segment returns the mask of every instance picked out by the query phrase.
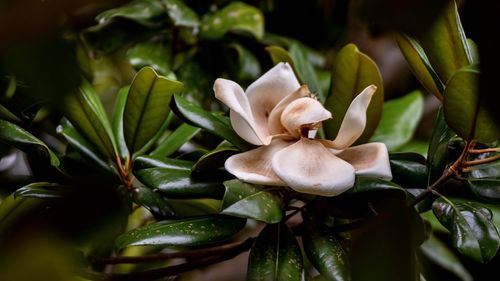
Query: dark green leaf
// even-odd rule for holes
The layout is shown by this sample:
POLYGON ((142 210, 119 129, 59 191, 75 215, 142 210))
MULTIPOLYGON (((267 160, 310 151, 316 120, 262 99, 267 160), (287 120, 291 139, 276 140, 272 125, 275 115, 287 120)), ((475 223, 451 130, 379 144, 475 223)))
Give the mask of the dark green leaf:
POLYGON ((112 124, 113 136, 115 140, 116 146, 117 144, 117 149, 122 159, 130 158, 128 149, 125 140, 123 128, 123 115, 129 91, 129 87, 124 87, 118 92, 114 106, 112 118, 112 124))
POLYGON ((149 67, 145 67, 138 72, 131 85, 124 111, 123 123, 125 139, 130 151, 135 153, 141 149, 152 137, 156 135, 164 123, 170 110, 169 103, 173 94, 178 93, 182 90, 183 86, 181 82, 170 80, 164 77, 157 75, 153 69, 149 67))
POLYGON ((195 126, 202 128, 215 135, 227 140, 237 147, 241 150, 248 150, 251 146, 240 137, 236 133, 231 127, 229 119, 226 117, 221 116, 208 112, 189 102, 181 96, 175 95, 171 103, 172 110, 175 112, 178 117, 195 126))
POLYGON ((212 171, 219 169, 224 166, 226 159, 235 154, 239 152, 236 148, 232 147, 221 147, 211 151, 207 152, 206 154, 199 158, 195 164, 192 169, 193 174, 209 173, 212 171))
POLYGON ((388 150, 395 150, 411 140, 419 122, 423 112, 423 97, 420 91, 414 91, 401 98, 395 99, 384 103, 382 116, 379 124, 373 136, 371 137, 370 142, 382 142, 387 146, 388 150))
POLYGON ((185 123, 183 123, 170 134, 169 134, 167 138, 161 142, 155 150, 150 153, 150 155, 157 156, 169 156, 175 152, 184 144, 193 138, 200 130, 200 128, 191 126, 185 123))
POLYGON ((116 239, 115 244, 116 248, 120 249, 132 246, 144 246, 148 245, 161 246, 180 246, 185 247, 202 246, 222 242, 228 240, 245 226, 246 220, 227 216, 208 216, 206 217, 192 218, 170 221, 164 221, 150 224, 133 230, 121 235, 116 239))
POLYGON ((224 185, 226 189, 222 203, 222 207, 221 214, 254 219, 270 224, 280 222, 283 216, 282 203, 280 198, 261 187, 242 182, 236 179, 235 180, 225 181, 224 185))
POLYGON ((160 27, 162 23, 161 18, 165 13, 165 9, 160 1, 152 0, 135 0, 128 4, 117 8, 108 10, 98 15, 96 19, 101 25, 109 22, 115 19, 124 19, 131 20, 140 24, 152 28, 160 27))
POLYGON ((302 280, 303 268, 303 260, 300 248, 294 236, 286 225, 282 224, 272 224, 266 226, 261 232, 255 241, 250 253, 247 275, 247 280, 267 280, 271 281, 283 280, 292 281, 296 280, 298 281, 302 280))
POLYGON ((434 236, 432 236, 421 245, 420 249, 425 256, 429 259, 443 268, 453 273, 463 281, 472 281, 473 279, 471 275, 460 261, 450 249, 442 242, 434 236))
POLYGON ((500 245, 500 236, 497 229, 492 221, 493 218, 490 210, 470 202, 458 202, 455 204, 448 200, 442 197, 433 202, 433 211, 435 215, 439 220, 451 233, 453 245, 464 255, 469 257, 478 262, 485 263, 491 260, 495 255, 500 245))
MULTIPOLYGON (((253 53, 243 46, 239 44, 233 43, 229 47, 236 51, 237 55, 238 63, 235 67, 235 71, 237 75, 240 80, 253 80, 257 79, 262 72, 259 61, 253 53)), ((232 61, 228 66, 234 65, 232 61)))
POLYGON ((295 69, 302 82, 308 85, 310 91, 318 95, 320 101, 324 102, 325 96, 320 86, 318 78, 312 65, 307 59, 306 52, 301 44, 297 43, 293 43, 290 47, 289 52, 290 50, 290 55, 295 63, 297 68, 295 69))
POLYGON ((210 199, 211 198, 193 199, 176 199, 168 198, 167 200, 174 209, 176 213, 176 217, 181 218, 185 217, 202 216, 217 214, 219 214, 221 202, 220 200, 210 199))
POLYGON ((476 196, 483 199, 495 202, 500 203, 500 178, 479 178, 477 179, 471 179, 467 180, 467 184, 476 196))
POLYGON ((427 91, 431 93, 439 99, 442 99, 443 90, 443 83, 440 81, 429 62, 427 57, 421 46, 414 39, 409 37, 404 34, 396 34, 396 39, 398 44, 401 51, 409 65, 413 73, 427 91))
POLYGON ((384 98, 384 93, 381 75, 376 64, 366 55, 360 52, 354 44, 348 44, 339 51, 333 64, 332 81, 332 88, 325 102, 325 107, 332 113, 333 118, 328 120, 323 123, 326 136, 329 140, 335 138, 348 108, 354 98, 359 94, 368 86, 373 84, 377 87, 377 91, 373 96, 367 111, 367 121, 365 129, 362 135, 357 141, 357 143, 364 143, 372 136, 379 122, 381 117, 384 98))
POLYGON ((99 152, 111 159, 115 159, 116 151, 111 125, 101 102, 95 91, 89 83, 84 80, 83 83, 78 90, 70 94, 66 95, 63 111, 68 119, 75 128, 98 149, 99 152))
POLYGON ((127 50, 127 56, 132 66, 136 69, 140 69, 147 66, 151 67, 161 75, 163 75, 170 79, 176 79, 175 75, 172 71, 171 65, 169 63, 171 60, 171 52, 168 45, 163 42, 142 42, 134 45, 134 46, 127 50))
POLYGON ((105 171, 111 174, 117 174, 117 172, 113 166, 109 165, 100 152, 98 152, 96 148, 73 127, 70 122, 65 119, 61 123, 57 128, 57 132, 63 135, 71 146, 81 155, 87 160, 96 165, 98 169, 105 171))
POLYGON ((220 182, 196 180, 191 177, 191 171, 177 170, 166 168, 148 168, 150 169, 139 170, 134 173, 138 179, 145 185, 151 188, 154 188, 159 190, 168 197, 179 198, 221 198, 224 191, 222 184, 220 182))
POLYGON ((132 190, 132 197, 134 202, 144 207, 151 212, 154 216, 156 220, 161 220, 174 217, 175 213, 173 209, 167 201, 159 194, 148 188, 142 187, 137 187, 132 190))
POLYGON ((419 163, 425 165, 427 162, 425 157, 420 154, 412 152, 398 152, 394 153, 390 153, 389 156, 390 160, 405 160, 414 162, 419 163))
POLYGON ((391 191, 402 192, 403 195, 407 194, 405 190, 398 185, 392 182, 377 178, 373 177, 364 177, 358 176, 352 189, 348 190, 345 194, 356 194, 368 192, 387 191, 391 191))
POLYGON ((500 139, 500 126, 496 121, 493 115, 488 111, 484 100, 480 99, 479 90, 479 72, 470 68, 464 68, 455 73, 446 84, 443 105, 446 122, 459 136, 465 139, 472 137, 483 143, 491 142, 500 139))
POLYGON ((270 55, 273 62, 273 64, 277 64, 281 62, 285 62, 289 64, 293 68, 295 73, 297 73, 294 61, 288 52, 288 51, 278 46, 269 46, 265 48, 267 52, 269 52, 270 55))
POLYGON ((427 169, 426 165, 421 163, 410 160, 403 160, 391 159, 390 162, 393 179, 392 181, 398 184, 407 188, 414 188, 425 189, 427 186, 427 169))
POLYGON ((200 37, 212 39, 218 39, 224 36, 228 31, 243 31, 248 32, 257 38, 262 38, 264 31, 264 16, 260 10, 247 4, 240 2, 233 2, 209 16, 205 17, 202 21, 200 32, 200 37))
POLYGON ((156 156, 138 156, 134 161, 134 169, 139 170, 139 169, 156 168, 163 168, 175 170, 191 171, 191 169, 194 164, 194 162, 183 160, 169 158, 156 156))
POLYGON ((44 207, 46 201, 32 198, 20 197, 16 197, 14 193, 2 199, 0 206, 0 238, 4 235, 9 231, 11 226, 17 223, 27 216, 31 216, 44 207))
POLYGON ((430 141, 428 153, 428 180, 427 184, 430 185, 440 177, 446 166, 448 162, 448 144, 451 139, 456 135, 447 125, 444 119, 444 115, 441 107, 436 115, 434 123, 433 130, 430 141))
MULTIPOLYGON (((468 177, 476 179, 477 178, 500 178, 500 162, 496 160, 496 162, 485 164, 472 166, 469 174, 468 177)), ((478 160, 481 159, 480 157, 478 160)))
POLYGON ((181 0, 163 0, 167 8, 167 12, 170 18, 175 26, 198 27, 200 24, 199 18, 195 12, 181 0))
POLYGON ((305 221, 305 232, 302 238, 305 252, 311 262, 320 273, 322 278, 325 280, 334 281, 345 281, 350 280, 350 273, 349 258, 339 239, 340 238, 319 222, 315 221, 311 218, 307 218, 305 221))
POLYGON ((64 189, 65 187, 61 185, 56 183, 42 182, 38 182, 36 183, 32 183, 22 187, 17 190, 14 194, 15 197, 29 197, 41 199, 51 199, 62 198, 64 195, 64 189))
POLYGON ((40 140, 27 131, 16 125, 7 121, 0 119, 0 142, 7 143, 5 144, 11 145, 25 152, 29 155, 34 155, 41 159, 45 161, 49 164, 53 166, 59 166, 60 162, 57 156, 40 140))
POLYGON ((466 38, 460 20, 455 1, 449 1, 450 4, 444 9, 442 13, 435 21, 432 27, 430 28, 420 36, 418 38, 431 64, 443 83, 446 83, 457 70, 472 63, 472 56, 467 45, 466 38))

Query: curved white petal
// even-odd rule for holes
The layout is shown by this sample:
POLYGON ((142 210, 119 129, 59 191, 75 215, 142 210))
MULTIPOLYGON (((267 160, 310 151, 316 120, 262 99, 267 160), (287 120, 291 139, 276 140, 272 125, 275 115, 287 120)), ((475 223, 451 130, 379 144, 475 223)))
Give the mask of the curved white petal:
POLYGON ((293 71, 289 64, 283 63, 279 63, 250 85, 246 90, 246 92, 256 125, 269 135, 268 123, 268 119, 272 111, 281 100, 288 96, 293 94, 301 86, 295 76, 293 71))
POLYGON ((242 88, 236 83, 232 81, 220 78, 218 78, 214 84, 214 90, 216 98, 218 99, 230 108, 230 118, 232 126, 236 133, 244 139, 249 142, 256 145, 269 144, 271 139, 267 131, 267 126, 259 126, 255 121, 249 101, 242 88))
POLYGON ((325 120, 331 118, 331 113, 323 107, 323 105, 318 101, 312 98, 308 97, 304 97, 295 100, 288 105, 283 111, 281 115, 281 123, 287 130, 291 134, 295 137, 299 138, 301 135, 300 130, 303 125, 314 124, 325 120))
POLYGON ((272 157, 278 152, 294 142, 289 142, 279 139, 274 139, 269 146, 264 146, 242 153, 234 155, 228 158, 225 163, 225 169, 238 178, 246 182, 258 184, 284 186, 287 185, 276 175, 272 169, 272 157))
POLYGON ((355 172, 353 167, 348 163, 333 154, 319 142, 303 138, 294 144, 278 151, 272 159, 272 167, 275 173, 289 186, 293 189, 299 192, 327 196, 332 196, 337 195, 349 189, 353 186, 355 179, 355 172))
POLYGON ((366 112, 371 100, 371 99, 377 88, 376 86, 370 85, 363 90, 351 103, 345 115, 336 137, 334 141, 327 142, 323 142, 326 146, 336 149, 343 150, 351 145, 360 137, 364 130, 366 123, 366 112))
POLYGON ((387 148, 384 143, 368 143, 348 148, 337 155, 338 157, 350 163, 354 168, 357 175, 372 176, 388 180, 392 179, 392 175, 387 148))
POLYGON ((268 122, 268 126, 270 134, 274 135, 275 134, 279 134, 286 133, 286 129, 282 124, 280 119, 284 109, 293 101, 303 97, 306 97, 310 92, 307 85, 303 85, 293 93, 294 94, 289 95, 284 98, 274 107, 269 116, 268 122))

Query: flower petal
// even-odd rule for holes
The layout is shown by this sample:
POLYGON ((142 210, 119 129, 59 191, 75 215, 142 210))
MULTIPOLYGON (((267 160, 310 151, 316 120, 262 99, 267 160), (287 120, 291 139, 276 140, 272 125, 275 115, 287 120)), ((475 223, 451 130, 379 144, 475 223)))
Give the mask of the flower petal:
POLYGON ((231 125, 238 135, 250 143, 257 145, 268 144, 270 143, 271 139, 267 130, 267 125, 264 127, 256 124, 249 101, 242 88, 236 83, 232 81, 220 78, 218 78, 214 84, 214 90, 216 98, 218 99, 230 108, 230 115, 231 125))
POLYGON ((277 134, 281 134, 286 133, 286 128, 282 124, 280 119, 284 109, 293 101, 303 97, 306 97, 310 92, 307 85, 303 85, 293 93, 294 94, 289 95, 284 98, 274 107, 269 116, 268 122, 269 132, 274 135, 277 134))
POLYGON ((351 103, 345 115, 336 137, 334 141, 327 141, 322 143, 330 147, 336 149, 342 150, 353 144, 363 133, 366 123, 366 112, 371 100, 371 99, 377 88, 375 85, 370 85, 363 90, 351 103))
POLYGON ((392 179, 392 175, 390 165, 387 148, 384 143, 368 143, 349 148, 336 155, 340 158, 350 163, 354 168, 357 175, 372 176, 388 180, 392 179))
POLYGON ((281 139, 274 139, 269 146, 264 146, 242 153, 234 155, 228 158, 225 163, 225 169, 238 178, 244 181, 251 183, 269 185, 285 186, 286 184, 276 175, 272 169, 272 158, 274 154, 292 144, 294 142, 288 142, 281 139))
POLYGON ((312 98, 308 97, 304 97, 293 101, 286 107, 281 115, 281 123, 287 130, 291 134, 295 137, 299 138, 301 135, 300 129, 301 129, 303 125, 314 124, 325 120, 331 118, 331 113, 323 107, 323 105, 318 101, 312 98))
POLYGON ((272 159, 272 167, 275 173, 289 186, 293 189, 299 192, 327 196, 332 196, 337 195, 349 189, 353 186, 355 179, 355 172, 353 167, 348 163, 333 154, 318 141, 302 138, 294 144, 278 151, 272 159))

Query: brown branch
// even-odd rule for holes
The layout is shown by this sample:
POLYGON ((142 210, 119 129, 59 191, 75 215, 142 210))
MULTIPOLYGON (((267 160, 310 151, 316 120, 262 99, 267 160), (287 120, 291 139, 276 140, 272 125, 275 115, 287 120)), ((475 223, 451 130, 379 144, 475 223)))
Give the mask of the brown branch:
POLYGON ((500 159, 500 155, 495 155, 497 156, 494 156, 482 159, 468 161, 464 161, 462 164, 463 167, 471 166, 475 165, 484 164, 488 163, 493 162, 500 159))
POLYGON ((500 152, 500 148, 487 148, 483 149, 471 149, 469 150, 469 154, 480 154, 492 152, 500 152))

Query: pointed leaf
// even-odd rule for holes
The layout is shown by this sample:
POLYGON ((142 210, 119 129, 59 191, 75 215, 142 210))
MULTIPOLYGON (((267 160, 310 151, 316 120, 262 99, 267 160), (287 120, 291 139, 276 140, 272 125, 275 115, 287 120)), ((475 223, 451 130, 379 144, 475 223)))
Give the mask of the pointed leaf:
POLYGON ((141 170, 139 169, 156 168, 165 168, 175 170, 191 171, 191 169, 195 162, 183 160, 163 157, 153 156, 138 156, 134 161, 134 169, 141 170))
POLYGON ((115 244, 117 249, 133 246, 144 246, 185 247, 202 246, 222 242, 228 240, 245 226, 246 220, 227 216, 205 216, 207 217, 192 218, 170 221, 165 221, 153 223, 133 230, 121 235, 116 239, 115 244))
POLYGON ((129 87, 124 87, 118 92, 114 106, 112 118, 112 126, 113 136, 115 140, 116 146, 117 144, 117 149, 122 159, 129 157, 129 152, 126 144, 124 135, 123 130, 123 114, 124 112, 129 90, 129 87))
POLYGON ((200 128, 196 127, 183 123, 178 127, 171 133, 170 133, 166 139, 162 141, 160 145, 154 150, 149 154, 155 156, 169 156, 175 152, 183 145, 193 138, 200 130, 200 128))
POLYGON ((221 214, 225 214, 238 217, 249 218, 265 222, 270 224, 280 222, 283 216, 282 203, 280 198, 259 186, 248 184, 236 179, 235 180, 225 181, 224 185, 226 189, 222 203, 222 207, 221 214))
POLYGON ((349 44, 340 50, 335 60, 332 75, 332 88, 325 102, 325 107, 332 113, 333 118, 328 120, 323 123, 326 136, 329 139, 335 139, 346 112, 353 99, 365 88, 372 84, 376 86, 377 90, 371 99, 370 105, 367 111, 367 121, 365 129, 362 135, 355 143, 364 143, 372 136, 380 120, 381 116, 384 98, 384 93, 381 75, 376 64, 367 56, 359 51, 357 47, 353 44, 349 44))
POLYGON ((425 32, 418 38, 432 66, 435 70, 442 82, 446 83, 457 70, 472 63, 472 56, 467 45, 465 34, 461 24, 455 1, 449 1, 450 3, 442 12, 442 13, 435 21, 432 27, 425 32))
POLYGON ((288 52, 288 51, 278 46, 269 46, 265 48, 268 53, 270 54, 273 64, 277 64, 281 62, 285 62, 289 64, 293 68, 295 73, 297 73, 294 61, 288 52))
POLYGON ((125 108, 123 120, 124 134, 127 145, 131 153, 138 151, 154 136, 155 136, 164 123, 170 110, 169 105, 172 95, 181 91, 183 87, 182 83, 174 80, 170 80, 162 76, 158 76, 154 70, 149 67, 145 67, 138 72, 130 88, 125 108))
POLYGON ((420 249, 425 256, 429 259, 443 268, 453 273, 463 281, 472 281, 473 279, 470 274, 461 262, 449 248, 442 242, 439 239, 432 235, 429 239, 424 242, 420 247, 420 249))
POLYGON ((200 32, 200 37, 211 39, 218 39, 224 36, 227 32, 231 31, 235 32, 242 31, 248 32, 260 40, 264 33, 264 17, 261 11, 253 6, 240 2, 233 2, 209 16, 205 17, 202 21, 200 32))
POLYGON ((163 0, 166 6, 168 14, 175 26, 197 27, 200 25, 200 21, 196 13, 188 6, 181 0, 163 0))
POLYGON ((320 84, 318 78, 312 65, 307 59, 306 51, 303 48, 301 44, 295 42, 289 47, 290 55, 294 61, 296 65, 297 69, 295 69, 300 79, 303 83, 307 84, 311 92, 317 94, 321 102, 324 102, 325 96, 320 87, 320 84))
POLYGON ((47 163, 53 166, 59 166, 60 162, 58 158, 47 146, 47 145, 27 131, 16 125, 7 121, 0 119, 0 142, 7 143, 5 144, 11 145, 23 151, 29 155, 33 155, 38 157, 40 159, 47 161, 47 163))
POLYGON ((176 95, 171 103, 172 110, 176 113, 177 116, 192 125, 202 128, 215 135, 227 140, 237 147, 242 150, 248 150, 251 146, 240 137, 236 133, 232 128, 230 123, 229 118, 221 116, 208 112, 189 102, 183 97, 176 95))
POLYGON ((452 238, 453 245, 464 255, 469 257, 478 262, 485 263, 491 260, 497 252, 500 245, 500 236, 497 229, 492 221, 493 217, 490 210, 480 206, 471 202, 457 202, 456 204, 442 197, 434 202, 432 208, 435 215, 441 223, 444 226, 450 231, 452 238))
POLYGON ((303 272, 303 260, 300 248, 294 236, 286 225, 282 224, 270 224, 263 229, 255 241, 250 253, 247 275, 247 280, 264 280, 275 281, 279 280, 296 281, 301 281, 303 272))
POLYGON ((443 105, 446 122, 459 136, 465 139, 472 137, 483 143, 491 142, 500 139, 500 127, 493 114, 488 111, 484 100, 480 99, 479 90, 479 72, 470 68, 465 68, 456 72, 450 79, 446 85, 443 105))
POLYGON ((210 173, 223 168, 226 160, 231 156, 239 152, 240 151, 233 147, 221 147, 214 150, 208 152, 198 159, 198 160, 193 166, 192 171, 193 175, 201 174, 206 173, 210 173))
POLYGON ((222 184, 220 182, 196 180, 191 177, 191 171, 176 170, 165 168, 150 168, 148 169, 141 170, 134 172, 135 176, 146 186, 160 190, 165 196, 175 198, 221 198, 224 191, 222 184))
POLYGON ((64 191, 65 187, 57 183, 41 182, 35 182, 37 183, 32 183, 22 187, 16 190, 14 194, 15 197, 28 197, 42 199, 53 199, 62 198, 64 195, 64 191))
POLYGON ((304 245, 304 249, 307 256, 311 262, 320 273, 321 277, 330 281, 345 281, 350 280, 350 274, 349 257, 342 245, 339 237, 319 222, 315 221, 311 218, 306 217, 305 221, 305 232, 302 238, 304 245))
POLYGON ((430 185, 440 177, 446 166, 448 161, 448 144, 450 141, 456 134, 449 128, 444 119, 444 115, 442 107, 438 111, 434 123, 433 130, 430 141, 428 153, 428 160, 427 164, 428 170, 428 185, 430 185))
POLYGON ((442 83, 437 76, 421 46, 413 39, 404 34, 396 34, 396 40, 402 53, 404 56, 410 68, 415 76, 426 90, 441 100, 444 88, 442 83))
POLYGON ((152 213, 156 220, 161 220, 174 217, 175 213, 173 209, 167 201, 159 194, 148 188, 144 187, 137 187, 132 190, 132 197, 134 202, 144 207, 152 213))
POLYGON ((87 160, 96 166, 96 168, 107 172, 108 173, 117 175, 117 172, 112 165, 109 165, 103 155, 98 151, 96 147, 92 144, 77 131, 67 119, 63 119, 60 124, 57 128, 57 132, 63 135, 71 146, 81 155, 87 160))
POLYGON ((108 10, 100 14, 95 19, 102 25, 112 21, 116 19, 124 19, 131 20, 140 24, 151 28, 155 28, 161 26, 161 20, 158 20, 165 14, 165 9, 160 1, 152 0, 136 0, 124 5, 117 8, 108 10))
POLYGON ((95 91, 87 81, 84 81, 78 90, 65 96, 64 107, 63 111, 65 115, 74 127, 87 139, 96 147, 101 154, 111 159, 115 159, 116 150, 110 122, 109 121, 103 106, 95 91))
POLYGON ((135 44, 132 48, 128 49, 126 55, 132 66, 136 69, 141 69, 144 67, 150 66, 157 72, 161 75, 165 76, 170 79, 175 79, 175 75, 172 71, 171 65, 169 63, 171 60, 171 52, 169 46, 164 42, 142 42, 135 44))
POLYGON ((388 101, 389 102, 384 103, 382 116, 379 124, 374 134, 371 138, 369 142, 383 142, 387 147, 389 151, 395 150, 411 140, 419 122, 423 112, 423 97, 420 91, 414 91, 400 98, 388 101))

